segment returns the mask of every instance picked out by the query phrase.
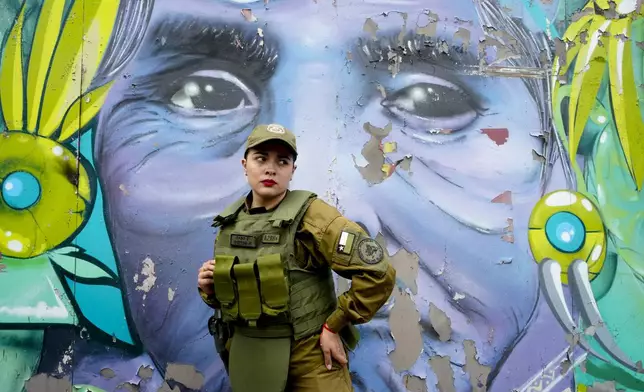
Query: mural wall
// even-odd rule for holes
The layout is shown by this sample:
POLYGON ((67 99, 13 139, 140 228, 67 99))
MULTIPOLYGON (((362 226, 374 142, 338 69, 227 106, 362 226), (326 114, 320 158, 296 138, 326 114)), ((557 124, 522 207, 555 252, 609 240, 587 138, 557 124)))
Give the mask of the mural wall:
MULTIPOLYGON (((300 155, 292 188, 310 189, 364 227, 386 246, 398 274, 398 288, 373 321, 360 327, 361 343, 349 359, 356 391, 554 391, 644 391, 644 352, 639 329, 644 322, 644 16, 635 0, 545 0, 359 1, 311 0, 0 0, 0 391, 227 391, 229 385, 206 324, 212 312, 200 299, 196 286, 197 267, 212 256, 212 217, 248 190, 240 163, 245 138, 256 123, 280 123, 297 132, 300 155)), ((338 277, 337 292, 342 293, 350 283, 338 277)))

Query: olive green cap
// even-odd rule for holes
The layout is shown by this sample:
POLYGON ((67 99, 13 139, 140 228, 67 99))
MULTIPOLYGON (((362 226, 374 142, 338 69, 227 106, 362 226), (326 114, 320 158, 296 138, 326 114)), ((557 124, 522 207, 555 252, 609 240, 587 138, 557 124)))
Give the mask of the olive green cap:
POLYGON ((296 138, 294 134, 284 126, 277 124, 260 124, 255 127, 247 138, 246 151, 263 143, 272 140, 284 142, 292 149, 295 156, 297 156, 296 138))

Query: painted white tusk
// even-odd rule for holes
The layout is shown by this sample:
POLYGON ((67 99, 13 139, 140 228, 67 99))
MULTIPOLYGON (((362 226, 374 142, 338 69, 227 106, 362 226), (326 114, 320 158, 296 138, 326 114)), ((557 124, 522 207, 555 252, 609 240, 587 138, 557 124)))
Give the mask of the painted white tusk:
POLYGON ((573 300, 579 303, 581 315, 586 324, 595 328, 595 337, 599 344, 618 362, 628 368, 636 372, 638 371, 637 367, 623 351, 619 347, 602 319, 591 289, 588 272, 588 266, 585 261, 577 259, 569 266, 568 274, 571 285, 571 290, 573 294, 573 300))
POLYGON ((576 326, 566 303, 562 287, 561 278, 561 266, 554 260, 546 258, 539 264, 540 285, 544 293, 547 302, 555 317, 566 332, 574 337, 578 337, 578 341, 580 346, 594 356, 606 362, 608 362, 605 358, 590 347, 584 336, 582 331, 576 326))

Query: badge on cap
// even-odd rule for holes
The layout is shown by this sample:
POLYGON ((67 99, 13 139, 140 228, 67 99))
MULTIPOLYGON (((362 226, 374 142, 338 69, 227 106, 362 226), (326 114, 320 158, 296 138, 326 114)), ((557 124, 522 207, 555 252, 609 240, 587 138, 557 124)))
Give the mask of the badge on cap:
POLYGON ((284 134, 285 132, 285 130, 283 126, 276 124, 271 124, 267 126, 267 131, 273 133, 280 134, 284 134))

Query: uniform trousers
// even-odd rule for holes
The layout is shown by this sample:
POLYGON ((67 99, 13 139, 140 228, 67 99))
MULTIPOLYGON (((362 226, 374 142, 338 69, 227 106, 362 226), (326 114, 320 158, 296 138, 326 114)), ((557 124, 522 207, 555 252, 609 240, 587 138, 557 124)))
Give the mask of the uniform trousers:
MULTIPOLYGON (((333 360, 332 367, 329 371, 324 363, 324 355, 319 343, 320 339, 320 334, 315 334, 291 343, 291 354, 286 392, 354 392, 349 371, 349 365, 342 366, 337 361, 333 360)), ((345 354, 348 360, 348 354, 345 349, 345 354)))

